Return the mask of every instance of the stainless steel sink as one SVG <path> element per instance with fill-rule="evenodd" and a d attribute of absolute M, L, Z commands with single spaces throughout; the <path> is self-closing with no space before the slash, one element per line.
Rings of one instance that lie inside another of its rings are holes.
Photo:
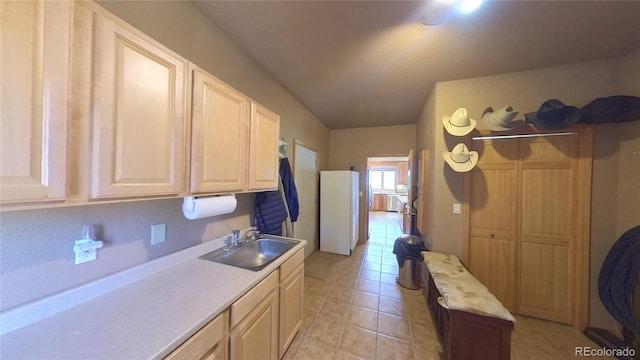
<path fill-rule="evenodd" d="M 256 240 L 250 240 L 235 246 L 222 248 L 204 255 L 199 258 L 243 268 L 255 271 L 259 271 L 290 249 L 296 245 L 298 241 L 286 239 L 277 239 L 268 237 L 264 237 Z"/>

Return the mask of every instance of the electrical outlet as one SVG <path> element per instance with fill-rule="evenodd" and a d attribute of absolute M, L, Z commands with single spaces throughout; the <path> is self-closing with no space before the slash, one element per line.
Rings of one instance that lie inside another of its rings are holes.
<path fill-rule="evenodd" d="M 461 204 L 453 204 L 453 213 L 456 214 L 461 214 Z"/>
<path fill-rule="evenodd" d="M 75 265 L 81 264 L 90 261 L 96 260 L 97 256 L 97 250 L 103 246 L 103 241 L 95 241 L 91 239 L 81 239 L 75 241 L 75 246 L 74 244 L 73 250 L 75 254 Z"/>
<path fill-rule="evenodd" d="M 151 245 L 153 245 L 161 243 L 166 241 L 166 226 L 165 222 L 160 224 L 155 224 L 151 226 Z"/>
<path fill-rule="evenodd" d="M 91 261 L 96 260 L 97 257 L 96 250 L 87 250 L 89 251 L 84 251 L 76 252 L 75 259 L 75 265 L 76 265 Z"/>

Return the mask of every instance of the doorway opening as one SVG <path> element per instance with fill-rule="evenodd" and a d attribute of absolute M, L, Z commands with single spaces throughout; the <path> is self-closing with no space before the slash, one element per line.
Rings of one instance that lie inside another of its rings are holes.
<path fill-rule="evenodd" d="M 401 234 L 410 232 L 406 227 L 403 215 L 408 201 L 410 179 L 409 181 L 410 158 L 406 156 L 398 157 L 367 157 L 368 211 L 368 242 L 372 244 L 391 245 Z"/>

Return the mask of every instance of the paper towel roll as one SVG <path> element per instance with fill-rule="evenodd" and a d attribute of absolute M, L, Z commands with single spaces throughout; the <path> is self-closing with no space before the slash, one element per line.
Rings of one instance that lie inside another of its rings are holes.
<path fill-rule="evenodd" d="M 235 209 L 237 204 L 237 201 L 234 194 L 229 195 L 206 197 L 199 198 L 191 197 L 185 197 L 183 204 L 183 213 L 186 219 L 192 220 L 219 215 L 232 213 Z"/>

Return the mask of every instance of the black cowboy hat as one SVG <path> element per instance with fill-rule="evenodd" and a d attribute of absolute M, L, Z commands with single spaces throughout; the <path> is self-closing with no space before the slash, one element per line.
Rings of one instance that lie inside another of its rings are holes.
<path fill-rule="evenodd" d="M 533 124 L 536 128 L 546 130 L 559 130 L 570 126 L 579 122 L 591 122 L 587 119 L 582 119 L 588 116 L 575 106 L 568 106 L 557 99 L 546 100 L 539 108 L 538 111 L 525 114 L 525 119 L 527 123 Z"/>
<path fill-rule="evenodd" d="M 587 105 L 581 108 L 581 111 L 588 116 L 580 119 L 579 122 L 584 123 L 596 123 L 627 122 L 634 121 L 640 119 L 640 98 L 633 96 L 618 95 L 614 96 L 595 99 Z"/>

